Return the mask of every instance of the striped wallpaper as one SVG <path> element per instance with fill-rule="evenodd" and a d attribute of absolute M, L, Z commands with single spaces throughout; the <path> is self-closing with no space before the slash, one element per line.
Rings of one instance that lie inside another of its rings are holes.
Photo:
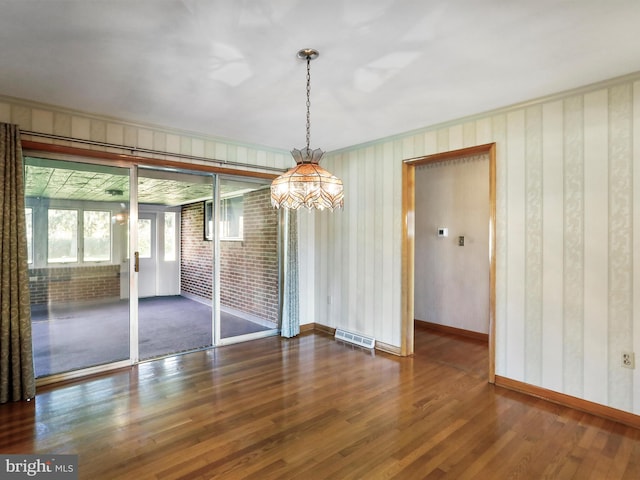
<path fill-rule="evenodd" d="M 258 167 L 266 166 L 285 170 L 295 164 L 288 151 L 238 143 L 229 140 L 159 127 L 142 125 L 59 108 L 27 101 L 0 96 L 0 122 L 18 124 L 21 130 L 72 138 L 79 140 L 86 140 L 143 149 L 155 150 L 168 153 L 155 158 L 170 158 L 171 154 L 191 155 L 205 159 L 205 161 L 180 159 L 186 163 L 207 163 L 207 159 L 219 161 L 236 162 Z M 45 143 L 52 143 L 81 148 L 90 148 L 118 153 L 123 153 L 121 149 L 89 147 L 85 143 L 47 139 L 35 136 L 22 135 L 22 138 Z M 123 152 L 131 153 L 129 149 Z"/>
<path fill-rule="evenodd" d="M 373 336 L 378 340 L 399 347 L 401 340 L 401 235 L 403 230 L 401 204 L 401 168 L 402 160 L 496 141 L 497 169 L 496 374 L 640 415 L 640 366 L 634 370 L 621 367 L 622 351 L 635 352 L 640 357 L 640 74 L 514 107 L 328 154 L 323 166 L 343 179 L 345 186 L 345 211 L 312 213 L 314 219 L 301 222 L 316 246 L 311 281 L 302 287 L 305 293 L 314 291 L 313 321 Z M 313 261 L 310 256 L 301 258 L 303 263 Z"/>
<path fill-rule="evenodd" d="M 496 374 L 640 415 L 640 367 L 634 370 L 621 368 L 622 351 L 640 352 L 640 253 L 640 216 L 640 73 L 579 90 L 327 154 L 322 165 L 343 179 L 345 186 L 345 210 L 337 212 L 300 212 L 300 302 L 302 323 L 314 322 L 370 335 L 391 346 L 401 346 L 402 160 L 492 142 L 497 144 Z M 199 157 L 286 169 L 293 164 L 288 152 L 150 126 L 133 124 L 8 98 L 0 97 L 0 122 L 17 123 L 24 130 L 130 146 Z M 184 160 L 199 164 L 208 160 Z"/>

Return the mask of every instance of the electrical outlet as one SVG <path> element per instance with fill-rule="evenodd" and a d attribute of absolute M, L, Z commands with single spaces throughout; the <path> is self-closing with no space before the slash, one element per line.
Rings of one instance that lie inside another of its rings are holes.
<path fill-rule="evenodd" d="M 626 368 L 635 369 L 635 356 L 633 352 L 622 352 L 622 356 L 621 361 L 622 367 Z"/>

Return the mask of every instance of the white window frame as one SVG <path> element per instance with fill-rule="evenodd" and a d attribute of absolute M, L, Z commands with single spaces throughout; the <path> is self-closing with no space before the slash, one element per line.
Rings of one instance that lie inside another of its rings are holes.
<path fill-rule="evenodd" d="M 52 200 L 46 205 L 41 205 L 37 199 L 31 199 L 27 198 L 25 207 L 32 210 L 32 261 L 29 265 L 30 268 L 57 268 L 67 266 L 113 265 L 119 263 L 115 259 L 119 258 L 119 249 L 125 249 L 126 245 L 118 247 L 115 239 L 116 217 L 122 210 L 120 203 L 89 202 L 79 202 L 56 200 Z M 73 210 L 78 212 L 77 240 L 78 250 L 77 260 L 72 262 L 50 262 L 48 258 L 48 213 L 49 209 L 60 210 Z M 94 211 L 109 212 L 110 221 L 110 260 L 84 261 L 84 211 Z M 121 227 L 126 229 L 126 224 Z"/>

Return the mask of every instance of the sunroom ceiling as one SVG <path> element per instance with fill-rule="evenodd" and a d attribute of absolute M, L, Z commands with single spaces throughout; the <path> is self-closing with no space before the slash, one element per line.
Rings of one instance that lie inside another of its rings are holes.
<path fill-rule="evenodd" d="M 129 203 L 129 177 L 126 169 L 97 165 L 83 164 L 82 170 L 74 168 L 75 164 L 52 160 L 39 159 L 28 157 L 25 160 L 25 197 L 77 201 L 116 202 Z M 138 178 L 138 203 L 172 206 L 181 205 L 212 198 L 212 176 L 185 174 L 177 172 L 141 169 Z M 235 192 L 253 190 L 263 187 L 261 183 L 235 180 L 220 181 L 221 197 L 233 196 Z"/>

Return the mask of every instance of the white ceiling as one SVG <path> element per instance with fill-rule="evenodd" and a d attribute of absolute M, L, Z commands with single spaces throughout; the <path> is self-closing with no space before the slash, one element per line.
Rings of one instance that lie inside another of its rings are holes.
<path fill-rule="evenodd" d="M 490 110 L 640 70 L 640 0 L 127 0 L 0 0 L 0 94 L 136 122 L 142 122 L 277 148 L 299 148 L 305 145 L 305 62 L 296 58 L 297 50 L 308 47 L 319 49 L 320 57 L 311 63 L 311 147 L 333 150 Z"/>

